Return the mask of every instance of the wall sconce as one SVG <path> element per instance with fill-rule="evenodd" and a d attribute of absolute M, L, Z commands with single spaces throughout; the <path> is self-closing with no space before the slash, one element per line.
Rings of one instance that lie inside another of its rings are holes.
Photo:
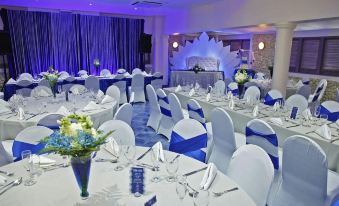
<path fill-rule="evenodd" d="M 259 50 L 263 50 L 265 46 L 264 42 L 260 42 L 258 45 Z"/>
<path fill-rule="evenodd" d="M 177 48 L 179 46 L 178 43 L 179 42 L 173 42 L 172 46 L 173 48 Z"/>

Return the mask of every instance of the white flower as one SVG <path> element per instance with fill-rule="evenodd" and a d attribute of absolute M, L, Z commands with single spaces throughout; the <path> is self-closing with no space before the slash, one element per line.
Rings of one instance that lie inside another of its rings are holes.
<path fill-rule="evenodd" d="M 77 123 L 71 123 L 70 128 L 70 132 L 72 136 L 77 136 L 78 132 L 78 130 L 82 130 L 82 128 L 81 124 Z"/>
<path fill-rule="evenodd" d="M 97 137 L 98 133 L 97 133 L 96 129 L 92 128 L 91 129 L 91 133 L 93 137 Z"/>

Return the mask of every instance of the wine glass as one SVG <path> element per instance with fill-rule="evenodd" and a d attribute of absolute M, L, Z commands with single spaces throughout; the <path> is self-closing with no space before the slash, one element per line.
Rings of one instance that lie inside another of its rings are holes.
<path fill-rule="evenodd" d="M 180 200 L 181 204 L 182 206 L 183 204 L 183 199 L 185 198 L 187 191 L 187 187 L 186 178 L 185 176 L 181 176 L 177 178 L 179 179 L 178 180 L 176 184 L 176 192 Z"/>
<path fill-rule="evenodd" d="M 160 160 L 159 159 L 158 151 L 154 149 L 152 149 L 151 152 L 151 157 L 152 163 L 154 167 L 155 171 L 154 169 L 155 175 L 152 177 L 151 182 L 152 182 L 156 183 L 161 181 L 161 179 L 158 175 L 159 167 Z"/>
<path fill-rule="evenodd" d="M 21 157 L 24 164 L 25 169 L 29 170 L 29 179 L 25 180 L 24 185 L 27 186 L 31 186 L 35 184 L 36 184 L 36 180 L 34 179 L 34 175 L 35 171 L 33 170 L 35 169 L 33 165 L 33 156 L 30 150 L 25 150 L 21 152 Z"/>
<path fill-rule="evenodd" d="M 130 145 L 126 145 L 124 149 L 124 155 L 128 161 L 128 165 L 133 165 L 133 163 L 135 156 L 136 151 L 135 150 L 135 146 Z"/>
<path fill-rule="evenodd" d="M 117 140 L 116 141 L 119 147 L 119 149 L 116 153 L 116 156 L 118 157 L 116 157 L 118 162 L 120 162 L 122 153 L 123 153 L 122 150 L 123 149 L 121 143 L 121 142 L 119 139 Z M 116 171 L 120 171 L 124 169 L 124 168 L 120 163 L 113 169 Z"/>
<path fill-rule="evenodd" d="M 194 206 L 208 206 L 209 204 L 209 191 L 205 190 L 199 190 L 199 192 L 195 193 L 194 192 L 193 198 Z"/>
<path fill-rule="evenodd" d="M 175 182 L 176 180 L 176 179 L 175 175 L 178 169 L 178 164 L 179 158 L 166 158 L 166 169 L 169 175 L 166 179 L 168 182 Z"/>

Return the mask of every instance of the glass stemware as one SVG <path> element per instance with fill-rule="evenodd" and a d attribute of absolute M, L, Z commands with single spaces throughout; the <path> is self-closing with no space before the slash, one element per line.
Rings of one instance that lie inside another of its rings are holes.
<path fill-rule="evenodd" d="M 35 171 L 33 171 L 37 168 L 34 167 L 33 160 L 33 156 L 30 150 L 23 150 L 21 154 L 22 160 L 24 164 L 25 169 L 29 171 L 29 177 L 24 183 L 25 186 L 31 186 L 35 184 L 36 184 L 36 180 L 34 179 L 35 173 Z"/>
<path fill-rule="evenodd" d="M 328 119 L 328 115 L 326 114 L 320 114 L 319 119 L 320 117 L 320 125 L 326 124 L 326 123 Z"/>
<path fill-rule="evenodd" d="M 116 152 L 117 158 L 116 156 L 118 163 L 118 165 L 113 169 L 116 171 L 120 171 L 124 169 L 124 168 L 120 162 L 121 160 L 121 156 L 123 152 L 122 151 L 123 147 L 122 149 L 121 141 L 120 140 L 116 140 L 119 147 L 119 149 L 117 153 Z"/>
<path fill-rule="evenodd" d="M 186 180 L 185 176 L 182 176 L 178 177 L 178 180 L 176 184 L 176 192 L 180 200 L 181 205 L 183 205 L 183 199 L 185 198 L 187 191 L 187 187 Z"/>
<path fill-rule="evenodd" d="M 151 182 L 152 182 L 156 183 L 161 181 L 161 179 L 158 175 L 159 167 L 159 162 L 160 164 L 159 158 L 157 154 L 157 151 L 154 149 L 152 149 L 151 154 L 151 158 L 155 171 L 154 169 L 155 175 L 152 177 Z"/>
<path fill-rule="evenodd" d="M 194 194 L 193 198 L 194 206 L 208 206 L 209 204 L 209 191 L 205 190 L 199 190 L 199 192 Z"/>
<path fill-rule="evenodd" d="M 136 151 L 135 150 L 135 146 L 130 145 L 126 145 L 124 148 L 124 155 L 125 157 L 128 161 L 128 165 L 133 165 Z"/>
<path fill-rule="evenodd" d="M 166 169 L 169 175 L 166 179 L 168 182 L 175 182 L 176 180 L 176 179 L 175 175 L 178 169 L 178 164 L 179 158 L 174 158 L 176 159 L 170 158 L 166 158 Z"/>

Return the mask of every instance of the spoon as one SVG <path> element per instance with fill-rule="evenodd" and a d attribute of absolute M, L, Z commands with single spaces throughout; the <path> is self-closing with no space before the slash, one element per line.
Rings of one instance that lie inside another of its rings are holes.
<path fill-rule="evenodd" d="M 22 182 L 22 177 L 19 178 L 15 180 L 15 181 L 2 191 L 1 190 L 0 195 L 4 193 L 11 188 L 15 186 L 17 186 L 21 184 Z"/>
<path fill-rule="evenodd" d="M 7 176 L 12 176 L 15 174 L 13 172 L 3 171 L 0 170 L 0 173 L 5 174 Z"/>

